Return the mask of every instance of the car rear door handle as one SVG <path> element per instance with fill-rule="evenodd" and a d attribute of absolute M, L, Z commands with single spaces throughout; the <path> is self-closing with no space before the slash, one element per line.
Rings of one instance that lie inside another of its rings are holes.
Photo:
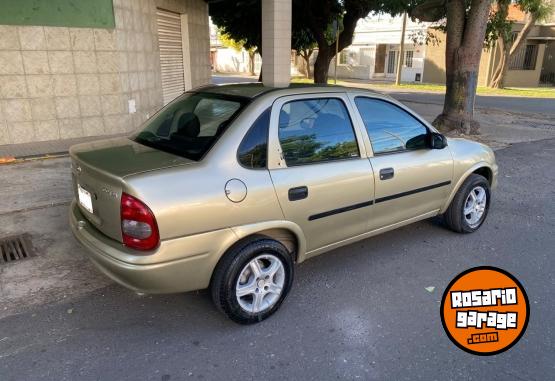
<path fill-rule="evenodd" d="M 289 189 L 288 193 L 288 197 L 290 201 L 294 201 L 303 199 L 307 198 L 308 194 L 308 188 L 305 186 L 299 186 L 301 187 L 297 187 Z"/>
<path fill-rule="evenodd" d="M 392 168 L 383 168 L 385 169 L 381 169 L 379 173 L 380 175 L 380 180 L 385 180 L 390 179 L 394 177 L 394 169 Z"/>

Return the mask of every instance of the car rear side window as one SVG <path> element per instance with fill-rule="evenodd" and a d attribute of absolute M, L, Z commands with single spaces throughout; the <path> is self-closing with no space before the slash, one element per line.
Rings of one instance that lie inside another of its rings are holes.
<path fill-rule="evenodd" d="M 257 118 L 243 139 L 238 150 L 238 160 L 245 168 L 257 169 L 266 168 L 267 162 L 267 150 L 270 115 L 270 107 Z"/>
<path fill-rule="evenodd" d="M 207 93 L 186 93 L 170 103 L 151 119 L 145 123 L 145 128 L 133 137 L 135 141 L 141 144 L 194 160 L 201 160 L 223 133 L 234 118 L 238 115 L 248 102 L 246 98 L 230 96 L 225 96 Z"/>
<path fill-rule="evenodd" d="M 287 166 L 292 166 L 359 157 L 359 151 L 352 123 L 345 105 L 339 98 L 319 98 L 294 101 L 284 104 L 280 112 L 278 133 L 281 146 Z"/>
<path fill-rule="evenodd" d="M 409 150 L 421 149 L 427 147 L 427 139 L 428 129 L 417 119 L 401 108 L 387 101 L 377 99 L 362 97 L 356 97 L 355 102 L 366 128 L 373 148 L 374 154 L 379 154 Z"/>

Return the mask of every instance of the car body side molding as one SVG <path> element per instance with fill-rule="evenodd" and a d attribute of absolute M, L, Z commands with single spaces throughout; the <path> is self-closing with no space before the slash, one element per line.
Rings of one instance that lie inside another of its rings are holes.
<path fill-rule="evenodd" d="M 451 184 L 451 181 L 446 181 L 439 183 L 420 188 L 376 199 L 375 201 L 370 200 L 365 202 L 360 203 L 344 207 L 335 209 L 320 213 L 309 216 L 307 220 L 311 221 L 323 218 L 337 214 L 342 213 L 361 208 L 373 205 L 375 203 L 379 203 L 422 192 L 441 187 L 446 186 Z"/>
<path fill-rule="evenodd" d="M 375 200 L 375 203 L 379 203 L 411 195 L 422 192 L 441 187 L 446 186 L 451 184 L 451 181 L 445 181 L 439 183 L 420 188 L 415 189 L 396 194 L 383 197 L 379 198 Z"/>
<path fill-rule="evenodd" d="M 361 203 L 355 204 L 348 206 L 320 213 L 309 216 L 308 220 L 310 221 L 315 220 L 333 215 L 349 211 L 373 205 L 373 201 L 369 200 Z"/>

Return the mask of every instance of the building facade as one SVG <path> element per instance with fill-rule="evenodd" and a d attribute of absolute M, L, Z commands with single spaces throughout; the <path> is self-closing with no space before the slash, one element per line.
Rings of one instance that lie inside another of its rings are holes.
<path fill-rule="evenodd" d="M 402 18 L 379 15 L 368 17 L 359 21 L 355 31 L 352 45 L 344 49 L 337 58 L 337 69 L 333 60 L 330 65 L 329 74 L 332 79 L 336 69 L 338 78 L 374 81 L 394 81 L 399 60 Z M 406 29 L 401 81 L 406 83 L 419 82 L 445 84 L 445 49 L 446 35 L 429 23 L 414 22 L 408 19 Z M 510 60 L 505 85 L 509 87 L 522 87 L 555 86 L 555 25 L 550 18 L 547 23 L 535 25 L 521 48 Z M 495 43 L 492 47 L 483 49 L 479 70 L 478 86 L 487 86 L 491 84 L 494 73 L 499 64 L 501 53 Z M 513 32 L 515 36 L 524 27 L 525 15 L 515 6 L 511 6 L 510 16 L 513 21 Z M 312 59 L 313 64 L 317 52 L 315 52 Z"/>
<path fill-rule="evenodd" d="M 337 78 L 353 78 L 365 80 L 394 80 L 400 55 L 400 45 L 402 25 L 402 17 L 393 17 L 385 15 L 378 15 L 361 19 L 357 24 L 352 45 L 344 49 L 339 55 L 337 65 Z M 429 23 L 414 22 L 407 18 L 404 49 L 402 77 L 402 82 L 422 82 L 424 59 L 427 47 L 425 43 L 426 33 Z M 335 72 L 335 62 L 331 62 L 329 74 L 333 76 Z"/>
<path fill-rule="evenodd" d="M 505 80 L 505 87 L 524 87 L 555 86 L 555 25 L 535 25 L 531 31 L 527 39 L 510 60 Z M 438 43 L 434 46 L 428 46 L 424 62 L 423 82 L 445 84 L 445 43 L 446 37 L 443 32 L 436 30 L 430 30 L 430 33 L 436 34 Z M 498 47 L 495 43 L 491 48 L 484 48 L 481 56 L 478 79 L 478 86 L 490 86 L 496 69 L 499 65 L 501 53 Z M 513 31 L 515 35 L 521 30 L 524 24 L 516 21 L 513 26 Z"/>
<path fill-rule="evenodd" d="M 0 145 L 124 133 L 134 130 L 164 104 L 187 89 L 210 82 L 208 4 L 201 0 L 56 0 L 37 6 L 26 0 L 5 0 L 0 17 Z"/>
<path fill-rule="evenodd" d="M 510 58 L 505 79 L 505 87 L 524 87 L 555 86 L 555 8 L 552 15 L 542 22 L 533 26 L 519 50 Z M 428 45 L 424 59 L 423 82 L 445 84 L 445 49 L 446 37 L 445 33 L 429 25 L 426 34 L 434 37 L 430 40 L 434 43 Z M 502 53 L 496 42 L 490 47 L 484 47 L 481 57 L 478 76 L 478 86 L 491 86 L 495 72 L 499 66 Z M 512 21 L 512 29 L 513 41 L 523 28 L 528 17 L 515 3 L 509 7 L 508 19 Z"/>

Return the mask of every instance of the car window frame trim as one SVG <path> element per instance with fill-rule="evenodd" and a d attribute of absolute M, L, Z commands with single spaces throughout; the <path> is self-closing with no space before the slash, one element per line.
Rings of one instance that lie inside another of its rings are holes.
<path fill-rule="evenodd" d="M 429 135 L 434 132 L 438 133 L 440 132 L 429 123 L 402 103 L 383 94 L 377 93 L 365 93 L 360 90 L 347 93 L 350 101 L 351 101 L 354 113 L 356 114 L 357 120 L 360 126 L 360 129 L 365 137 L 365 144 L 367 145 L 368 157 L 384 156 L 410 152 L 415 152 L 426 149 L 425 148 L 417 149 L 406 149 L 387 152 L 376 153 L 373 148 L 370 137 L 366 128 L 364 121 L 355 101 L 357 97 L 381 101 L 388 103 L 404 111 L 421 123 L 427 130 Z"/>

